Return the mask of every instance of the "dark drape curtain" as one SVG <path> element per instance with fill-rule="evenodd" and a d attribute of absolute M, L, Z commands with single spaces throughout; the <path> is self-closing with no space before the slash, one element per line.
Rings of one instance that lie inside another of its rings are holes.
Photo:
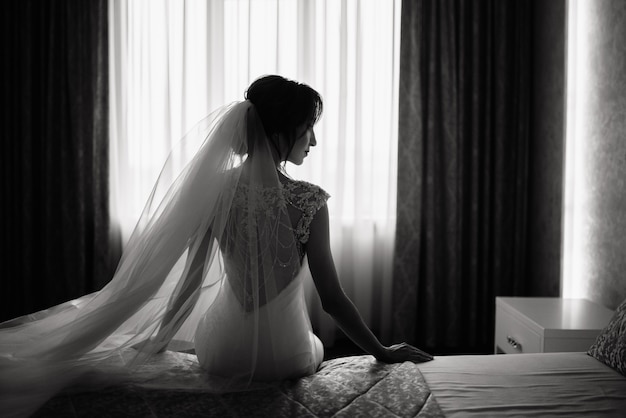
<path fill-rule="evenodd" d="M 452 0 L 403 1 L 402 10 L 399 122 L 398 201 L 397 232 L 394 281 L 394 338 L 411 341 L 421 347 L 437 352 L 493 352 L 495 295 L 523 295 L 528 291 L 525 278 L 528 138 L 529 126 L 529 35 L 530 3 L 522 0 L 494 0 L 474 1 Z"/>
<path fill-rule="evenodd" d="M 0 169 L 2 173 L 0 213 L 2 250 L 0 297 L 0 321 L 38 310 L 99 289 L 111 277 L 119 252 L 109 225 L 108 202 L 108 75 L 107 0 L 51 0 L 47 1 L 21 0 L 1 4 L 2 83 L 3 119 Z"/>

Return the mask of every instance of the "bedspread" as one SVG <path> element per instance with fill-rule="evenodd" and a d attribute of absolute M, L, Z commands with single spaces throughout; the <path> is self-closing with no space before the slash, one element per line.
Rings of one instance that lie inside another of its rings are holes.
<path fill-rule="evenodd" d="M 35 416 L 148 416 L 152 417 L 197 416 L 286 417 L 350 417 L 357 416 L 380 417 L 436 417 L 444 416 L 417 366 L 411 363 L 395 364 L 391 365 L 378 362 L 371 356 L 359 356 L 339 358 L 324 362 L 316 374 L 302 378 L 264 386 L 252 391 L 224 394 L 211 394 L 202 391 L 204 376 L 193 355 L 178 353 L 169 353 L 159 358 L 157 365 L 167 372 L 160 375 L 159 387 L 168 379 L 175 391 L 154 388 L 155 378 L 134 384 L 119 385 L 96 392 L 61 394 L 42 407 Z"/>

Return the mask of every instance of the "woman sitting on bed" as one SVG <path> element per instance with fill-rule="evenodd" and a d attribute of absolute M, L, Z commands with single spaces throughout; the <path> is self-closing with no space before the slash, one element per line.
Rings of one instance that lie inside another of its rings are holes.
<path fill-rule="evenodd" d="M 268 76 L 255 81 L 247 91 L 247 101 L 237 105 L 245 110 L 248 127 L 248 159 L 227 175 L 238 178 L 231 184 L 235 194 L 225 224 L 227 233 L 206 235 L 216 237 L 224 258 L 226 277 L 222 291 L 200 321 L 195 337 L 195 349 L 201 365 L 211 374 L 269 380 L 305 375 L 315 372 L 323 358 L 322 344 L 312 332 L 304 301 L 302 285 L 303 262 L 306 255 L 315 285 L 325 310 L 357 345 L 381 361 L 390 362 L 431 360 L 431 356 L 407 344 L 384 347 L 366 326 L 355 307 L 341 288 L 330 251 L 329 236 L 328 194 L 317 186 L 289 178 L 280 167 L 285 160 L 300 166 L 317 142 L 313 128 L 323 108 L 319 94 L 308 86 L 276 76 Z M 200 267 L 207 250 L 210 237 L 201 244 L 197 262 Z M 256 217 L 256 223 L 245 223 L 251 214 Z M 260 260 L 255 265 L 249 260 Z"/>
<path fill-rule="evenodd" d="M 340 286 L 329 246 L 328 194 L 315 185 L 289 178 L 282 167 L 286 161 L 300 165 L 317 142 L 313 129 L 323 109 L 320 95 L 309 86 L 272 75 L 255 80 L 247 91 L 246 100 L 221 108 L 199 124 L 172 152 L 129 241 L 113 279 L 102 290 L 67 303 L 5 323 L 0 330 L 0 383 L 29 394 L 44 399 L 87 370 L 95 368 L 114 357 L 125 359 L 118 373 L 125 372 L 173 343 L 194 348 L 201 366 L 212 376 L 219 377 L 223 390 L 250 385 L 251 381 L 284 379 L 315 373 L 323 358 L 322 344 L 312 331 L 304 300 L 302 278 L 308 265 L 324 308 L 348 336 L 364 350 L 383 362 L 426 361 L 433 357 L 406 343 L 385 347 L 374 336 Z M 0 395 L 1 406 L 16 407 L 10 395 Z"/>

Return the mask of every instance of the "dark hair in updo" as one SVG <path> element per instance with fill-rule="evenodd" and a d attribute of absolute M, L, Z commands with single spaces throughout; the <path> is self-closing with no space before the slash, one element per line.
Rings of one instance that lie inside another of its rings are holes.
<path fill-rule="evenodd" d="M 296 140 L 296 128 L 302 124 L 314 125 L 320 118 L 323 108 L 322 98 L 317 91 L 305 84 L 290 80 L 277 75 L 268 75 L 255 80 L 249 87 L 245 95 L 246 99 L 253 103 L 262 122 L 266 134 L 278 150 L 278 144 L 273 142 L 273 134 L 285 134 L 289 140 L 289 153 Z"/>

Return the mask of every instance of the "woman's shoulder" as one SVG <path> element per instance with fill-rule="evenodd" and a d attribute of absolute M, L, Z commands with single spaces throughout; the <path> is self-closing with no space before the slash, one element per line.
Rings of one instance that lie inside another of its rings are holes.
<path fill-rule="evenodd" d="M 330 196 L 326 191 L 319 186 L 302 180 L 284 179 L 281 183 L 287 201 L 294 206 L 305 212 L 316 212 L 326 203 Z"/>
<path fill-rule="evenodd" d="M 280 181 L 284 189 L 293 192 L 301 194 L 317 194 L 325 196 L 327 198 L 331 196 L 328 193 L 318 185 L 306 181 L 300 180 L 288 179 L 285 181 Z"/>

